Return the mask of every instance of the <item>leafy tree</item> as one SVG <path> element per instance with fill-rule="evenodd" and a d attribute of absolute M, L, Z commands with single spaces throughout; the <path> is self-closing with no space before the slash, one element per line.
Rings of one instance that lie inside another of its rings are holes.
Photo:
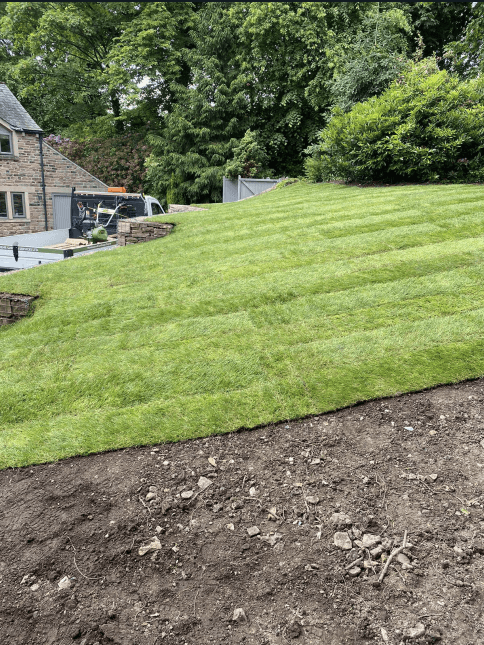
<path fill-rule="evenodd" d="M 241 141 L 234 147 L 234 158 L 225 165 L 225 175 L 230 178 L 235 179 L 239 176 L 246 178 L 260 178 L 267 175 L 269 171 L 267 168 L 268 156 L 265 150 L 259 143 L 257 134 L 248 129 Z"/>
<path fill-rule="evenodd" d="M 426 59 L 413 65 L 381 95 L 357 104 L 347 113 L 337 110 L 326 128 L 321 132 L 319 158 L 312 158 L 305 167 L 310 180 L 332 179 L 336 178 L 348 181 L 379 181 L 386 182 L 409 181 L 482 181 L 484 177 L 483 135 L 484 131 L 484 81 L 480 79 L 461 81 L 446 71 L 439 71 L 435 59 Z"/>
<path fill-rule="evenodd" d="M 190 86 L 173 85 L 175 100 L 172 112 L 166 116 L 164 133 L 153 141 L 153 153 L 148 163 L 148 179 L 153 191 L 163 195 L 169 193 L 170 201 L 203 201 L 220 199 L 224 168 L 248 128 L 257 133 L 260 144 L 266 151 L 275 174 L 296 174 L 302 170 L 302 151 L 325 122 L 325 110 L 332 100 L 326 84 L 333 74 L 335 44 L 344 40 L 343 28 L 356 30 L 360 15 L 367 10 L 366 6 L 355 7 L 349 2 L 342 7 L 335 3 L 291 2 L 269 3 L 235 2 L 222 3 L 208 2 L 197 13 L 192 36 L 194 47 L 186 53 L 187 64 L 191 70 Z M 336 36 L 333 29 L 340 30 Z"/>
<path fill-rule="evenodd" d="M 471 19 L 467 25 L 464 37 L 447 44 L 445 51 L 445 59 L 450 67 L 462 77 L 475 77 L 481 75 L 484 69 L 484 6 L 478 1 L 472 9 Z"/>
<path fill-rule="evenodd" d="M 208 3 L 197 13 L 197 24 L 192 34 L 194 48 L 186 52 L 187 61 L 192 72 L 189 86 L 178 84 L 171 86 L 176 100 L 172 112 L 166 116 L 162 135 L 152 137 L 153 152 L 147 163 L 148 168 L 147 181 L 150 192 L 166 198 L 169 203 L 184 203 L 221 200 L 223 169 L 235 145 L 250 125 L 250 116 L 247 109 L 247 83 L 235 61 L 238 41 L 234 37 L 238 27 L 238 20 L 231 10 L 233 3 Z"/>
<path fill-rule="evenodd" d="M 336 77 L 331 84 L 334 103 L 345 111 L 351 109 L 355 103 L 365 100 L 382 92 L 403 70 L 407 62 L 407 57 L 409 50 L 408 36 L 412 30 L 403 10 L 398 8 L 393 8 L 381 13 L 378 6 L 371 11 L 367 13 L 355 38 L 346 52 L 340 73 Z"/>
<path fill-rule="evenodd" d="M 18 90 L 18 94 L 27 109 L 45 130 L 62 131 L 78 123 L 110 116 L 115 132 L 123 132 L 125 120 L 124 110 L 135 102 L 139 105 L 140 98 L 151 104 L 150 116 L 152 121 L 170 99 L 165 85 L 182 74 L 178 47 L 183 48 L 185 41 L 179 35 L 187 29 L 187 17 L 192 9 L 192 3 L 138 2 L 8 2 L 4 16 L 0 22 L 0 34 L 10 55 L 10 61 L 5 80 Z M 145 89 L 141 92 L 138 83 L 145 76 Z"/>
<path fill-rule="evenodd" d="M 405 11 L 407 18 L 413 29 L 413 43 L 409 42 L 414 52 L 416 48 L 415 41 L 417 35 L 421 37 L 423 44 L 422 54 L 424 58 L 436 55 L 439 69 L 451 69 L 451 61 L 444 56 L 449 43 L 461 40 L 472 17 L 481 3 L 465 2 L 403 2 L 398 4 Z"/>

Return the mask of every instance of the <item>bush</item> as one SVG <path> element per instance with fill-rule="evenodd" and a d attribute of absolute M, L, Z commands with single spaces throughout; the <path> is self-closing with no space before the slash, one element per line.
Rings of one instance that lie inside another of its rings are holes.
<path fill-rule="evenodd" d="M 439 71 L 435 59 L 425 59 L 418 63 L 412 63 L 402 75 L 380 96 L 358 104 L 347 114 L 336 108 L 328 125 L 320 134 L 320 143 L 307 151 L 313 154 L 306 162 L 306 175 L 310 181 L 341 179 L 348 181 L 379 181 L 389 183 L 401 181 L 484 181 L 484 159 L 482 155 L 484 140 L 484 80 L 476 79 L 462 82 L 445 71 Z"/>
<path fill-rule="evenodd" d="M 110 186 L 118 186 L 126 188 L 127 192 L 139 192 L 143 190 L 143 184 L 146 173 L 145 161 L 151 152 L 151 147 L 146 140 L 146 134 L 136 132 L 105 139 L 101 138 L 95 138 L 83 141 L 76 141 L 52 135 L 44 139 L 49 144 L 61 153 Z"/>

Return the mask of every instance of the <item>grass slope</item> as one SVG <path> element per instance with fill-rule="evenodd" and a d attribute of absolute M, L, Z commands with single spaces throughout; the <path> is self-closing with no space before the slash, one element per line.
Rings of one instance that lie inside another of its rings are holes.
<path fill-rule="evenodd" d="M 211 206 L 209 211 L 180 214 L 176 232 L 168 238 L 0 277 L 0 291 L 39 294 L 34 316 L 0 330 L 0 467 L 16 466 L 131 445 L 184 439 L 331 410 L 362 400 L 482 375 L 484 371 L 484 188 L 477 186 L 414 186 L 366 189 L 333 185 L 294 185 L 236 204 Z"/>

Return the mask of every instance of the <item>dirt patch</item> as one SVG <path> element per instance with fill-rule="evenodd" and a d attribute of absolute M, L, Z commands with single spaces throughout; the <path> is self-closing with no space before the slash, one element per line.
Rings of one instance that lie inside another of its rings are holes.
<path fill-rule="evenodd" d="M 361 645 L 365 643 L 443 643 L 449 645 L 477 645 L 484 642 L 483 600 L 484 584 L 484 380 L 369 403 L 300 421 L 188 442 L 127 450 L 1 472 L 0 561 L 1 606 L 0 642 L 11 645 L 114 644 L 124 645 L 243 644 Z M 391 552 L 400 547 L 406 531 L 408 545 L 391 563 L 380 586 L 378 580 Z"/>

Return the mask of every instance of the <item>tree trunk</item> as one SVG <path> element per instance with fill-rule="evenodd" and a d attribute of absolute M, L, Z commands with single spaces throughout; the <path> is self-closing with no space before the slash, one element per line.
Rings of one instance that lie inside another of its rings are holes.
<path fill-rule="evenodd" d="M 110 100 L 113 113 L 113 116 L 116 118 L 120 116 L 121 109 L 120 108 L 120 103 L 119 96 L 116 92 L 112 91 L 110 94 Z M 115 120 L 115 130 L 118 135 L 124 131 L 124 124 L 119 120 Z"/>

